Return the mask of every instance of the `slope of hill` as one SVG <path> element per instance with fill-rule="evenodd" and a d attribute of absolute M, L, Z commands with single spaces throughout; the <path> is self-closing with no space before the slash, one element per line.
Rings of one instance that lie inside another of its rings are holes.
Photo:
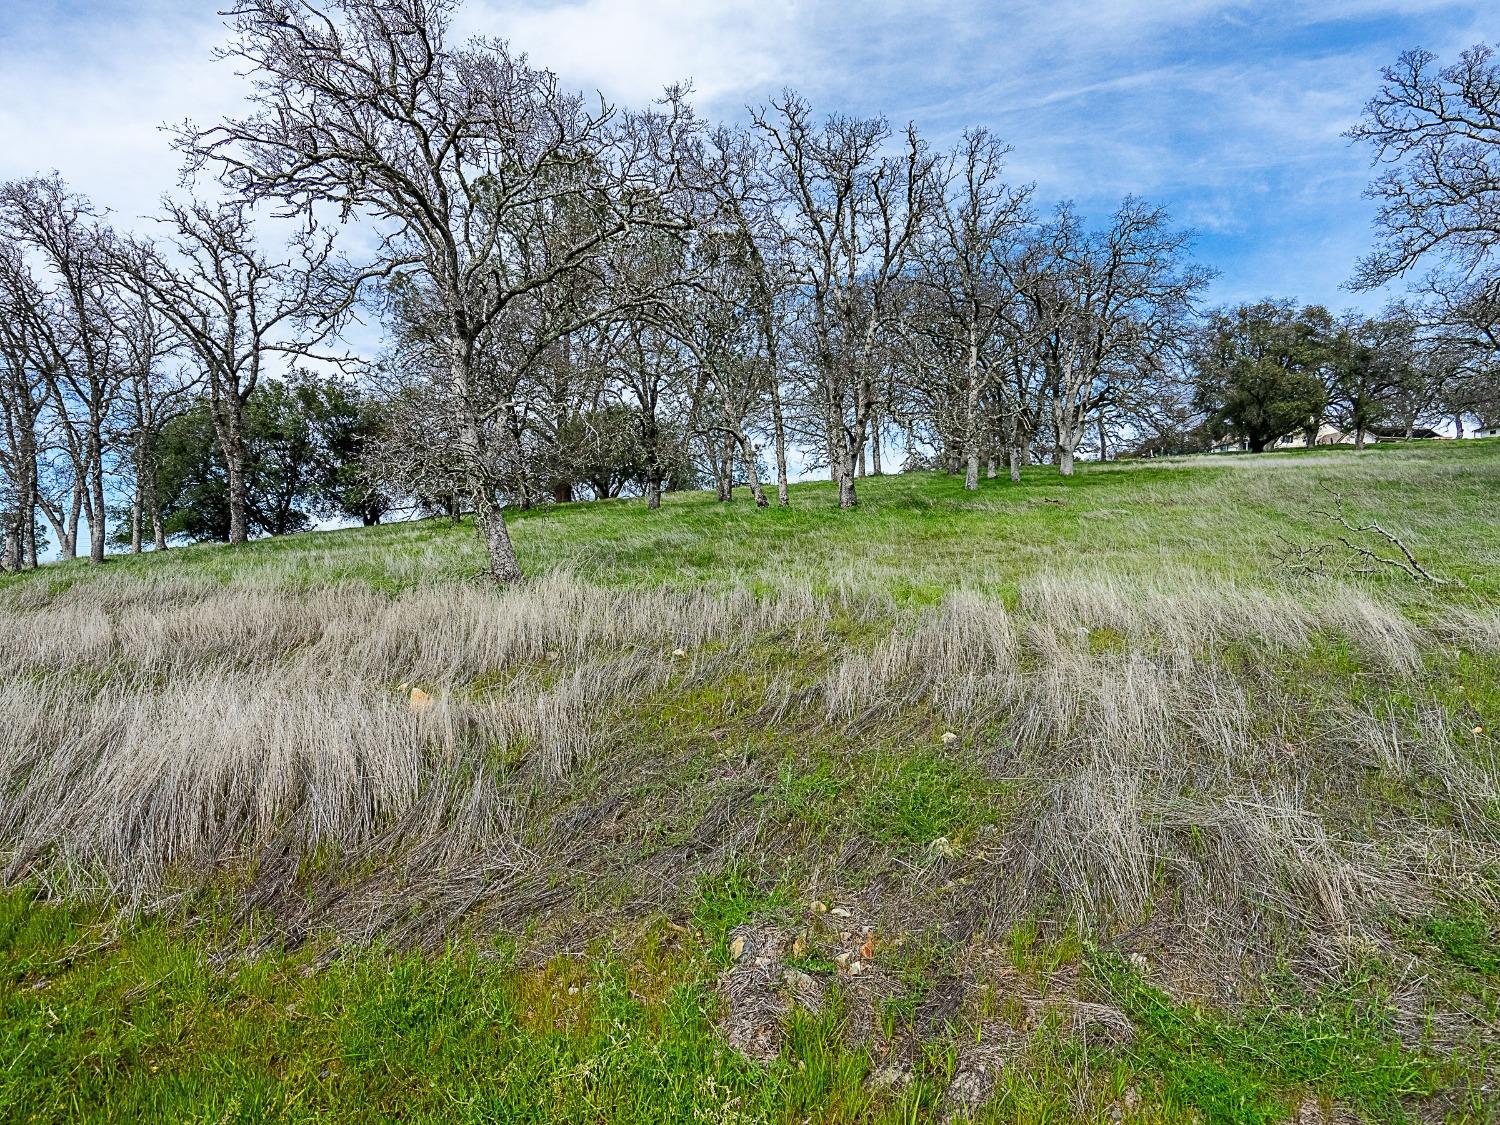
<path fill-rule="evenodd" d="M 1495 1113 L 1500 967 L 1500 441 L 1088 467 L 1068 481 L 1043 468 L 966 493 L 950 478 L 922 473 L 861 482 L 861 509 L 840 514 L 829 485 L 798 485 L 786 510 L 676 494 L 656 514 L 631 501 L 516 512 L 514 536 L 531 580 L 513 591 L 487 587 L 472 529 L 434 521 L 60 567 L 0 581 L 0 854 L 10 889 L 1 903 L 0 1100 L 24 1118 L 335 1119 L 686 1121 L 1069 1120 L 1481 1119 Z"/>

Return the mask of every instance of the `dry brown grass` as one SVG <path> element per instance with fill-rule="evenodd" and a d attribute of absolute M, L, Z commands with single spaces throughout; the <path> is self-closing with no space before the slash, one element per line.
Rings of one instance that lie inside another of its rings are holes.
<path fill-rule="evenodd" d="M 964 863 L 995 905 L 995 921 L 1060 911 L 1085 931 L 1162 916 L 1252 943 L 1266 926 L 1338 936 L 1365 933 L 1385 912 L 1417 912 L 1444 892 L 1477 890 L 1471 873 L 1496 862 L 1497 771 L 1428 688 L 1429 669 L 1459 646 L 1494 652 L 1494 615 L 1464 611 L 1420 627 L 1365 587 L 1247 589 L 1186 575 L 1172 587 L 1103 570 L 1035 576 L 1013 602 L 963 589 L 921 613 L 863 593 L 776 596 L 604 588 L 556 574 L 501 593 L 476 585 L 437 586 L 389 597 L 352 584 L 307 589 L 225 585 L 205 579 L 108 577 L 50 594 L 37 582 L 0 594 L 0 843 L 5 881 L 38 880 L 57 894 L 93 893 L 145 905 L 231 879 L 278 910 L 311 882 L 361 935 L 408 926 L 417 903 L 438 934 L 482 896 L 562 904 L 561 878 L 597 867 L 609 823 L 654 761 L 639 729 L 642 708 L 734 683 L 736 676 L 802 655 L 810 690 L 787 683 L 778 707 L 742 700 L 744 714 L 800 740 L 838 745 L 892 731 L 958 730 L 985 769 L 1014 786 L 1014 806 L 996 812 L 993 838 Z M 768 832 L 751 798 L 770 784 L 746 759 L 697 832 L 753 848 Z M 568 806 L 575 775 L 608 747 L 626 755 L 589 804 Z M 836 621 L 891 625 L 874 645 L 843 645 Z M 1349 654 L 1353 670 L 1329 671 L 1319 659 L 1328 649 Z M 433 702 L 414 710 L 401 684 L 417 684 Z M 336 888 L 363 879 L 362 898 Z"/>
<path fill-rule="evenodd" d="M 1339 935 L 1366 933 L 1387 913 L 1419 912 L 1445 893 L 1486 893 L 1475 874 L 1498 859 L 1500 784 L 1494 759 L 1466 740 L 1462 721 L 1433 698 L 1426 662 L 1452 663 L 1440 630 L 1423 630 L 1364 590 L 1330 585 L 1299 593 L 1256 591 L 1186 580 L 1170 590 L 1106 574 L 1041 577 L 1022 585 L 1016 611 L 975 595 L 956 596 L 868 654 L 856 653 L 835 666 L 824 680 L 828 720 L 875 730 L 910 706 L 927 703 L 969 737 L 1021 794 L 984 876 L 1005 889 L 994 898 L 1007 918 L 1064 911 L 1085 931 L 1156 912 L 1241 937 L 1271 923 Z M 1328 669 L 1328 651 L 1347 651 L 1356 663 L 1347 673 Z M 1463 636 L 1472 637 L 1475 617 L 1462 619 Z"/>
<path fill-rule="evenodd" d="M 604 742 L 604 726 L 626 701 L 650 696 L 669 679 L 685 685 L 711 675 L 756 635 L 799 622 L 814 610 L 812 601 L 601 589 L 554 575 L 502 595 L 480 588 L 449 587 L 388 598 L 355 587 L 280 593 L 189 582 L 100 581 L 43 602 L 30 586 L 0 609 L 0 631 L 9 640 L 0 654 L 0 837 L 9 853 L 5 878 L 40 877 L 61 892 L 100 890 L 139 901 L 179 881 L 198 882 L 212 872 L 263 865 L 268 853 L 303 863 L 321 855 L 362 863 L 388 847 L 388 859 L 521 853 L 519 811 L 527 784 L 554 782 Z M 411 683 L 433 696 L 432 706 L 414 710 L 400 685 Z"/>

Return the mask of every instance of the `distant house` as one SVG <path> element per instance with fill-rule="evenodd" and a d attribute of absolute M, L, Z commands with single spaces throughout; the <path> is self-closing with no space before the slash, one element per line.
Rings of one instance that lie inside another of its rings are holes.
<path fill-rule="evenodd" d="M 1475 428 L 1468 433 L 1470 437 L 1477 438 L 1500 437 L 1500 423 L 1481 426 Z"/>
<path fill-rule="evenodd" d="M 1320 425 L 1314 444 L 1320 446 L 1354 444 L 1355 440 L 1354 435 L 1325 422 Z M 1304 448 L 1307 444 L 1305 431 L 1299 430 L 1284 436 L 1275 442 L 1271 448 L 1278 449 Z"/>
<path fill-rule="evenodd" d="M 1217 454 L 1240 452 L 1248 451 L 1248 445 L 1245 439 L 1229 436 L 1220 439 L 1209 446 L 1207 452 Z"/>

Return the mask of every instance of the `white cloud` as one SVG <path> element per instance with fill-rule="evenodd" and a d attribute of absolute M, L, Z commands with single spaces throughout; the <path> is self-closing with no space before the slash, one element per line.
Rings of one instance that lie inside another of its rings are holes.
<path fill-rule="evenodd" d="M 968 125 L 985 124 L 1014 145 L 1013 175 L 1037 181 L 1043 198 L 1074 197 L 1094 215 L 1127 191 L 1165 199 L 1227 255 L 1221 291 L 1302 269 L 1317 280 L 1287 276 L 1284 287 L 1330 301 L 1366 237 L 1365 160 L 1340 138 L 1395 52 L 1418 41 L 1446 55 L 1483 37 L 1485 5 L 1478 0 L 1331 0 L 1325 4 L 1136 0 L 943 0 L 918 7 L 896 0 L 671 2 L 667 0 L 467 0 L 458 30 L 506 38 L 574 86 L 600 88 L 609 98 L 640 105 L 670 82 L 692 79 L 706 115 L 730 118 L 789 84 L 807 93 L 818 107 L 912 119 L 940 144 Z M 75 0 L 11 2 L 0 22 L 0 178 L 58 168 L 70 182 L 116 210 L 125 225 L 175 183 L 177 163 L 157 125 L 186 116 L 208 121 L 234 108 L 243 90 L 230 65 L 208 60 L 223 28 L 204 0 L 99 0 L 93 15 Z"/>
<path fill-rule="evenodd" d="M 572 83 L 603 90 L 608 96 L 639 104 L 659 96 L 664 85 L 692 79 L 703 103 L 716 103 L 786 81 L 788 46 L 795 53 L 803 20 L 793 0 L 728 0 L 722 3 L 682 3 L 671 0 L 580 0 L 563 3 L 506 3 L 501 0 L 473 0 L 461 14 L 463 29 L 507 39 L 531 55 L 533 62 L 556 70 Z"/>
<path fill-rule="evenodd" d="M 160 127 L 190 116 L 207 120 L 233 108 L 240 96 L 240 84 L 228 68 L 210 62 L 211 47 L 223 36 L 219 21 L 197 4 L 139 2 L 111 6 L 108 16 L 63 15 L 62 6 L 42 4 L 29 9 L 29 18 L 5 17 L 12 22 L 0 26 L 0 151 L 0 177 L 10 178 L 58 169 L 69 183 L 115 211 L 120 225 L 133 226 L 138 215 L 154 211 L 160 194 L 175 187 L 179 163 Z"/>

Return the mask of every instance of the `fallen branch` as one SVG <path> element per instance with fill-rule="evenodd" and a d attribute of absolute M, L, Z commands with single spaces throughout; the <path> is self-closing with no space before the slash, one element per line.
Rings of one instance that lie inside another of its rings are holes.
<path fill-rule="evenodd" d="M 1374 521 L 1361 525 L 1350 520 L 1344 510 L 1344 501 L 1340 493 L 1329 490 L 1334 502 L 1334 510 L 1314 509 L 1313 513 L 1335 521 L 1347 532 L 1337 537 L 1339 542 L 1356 557 L 1378 565 L 1397 569 L 1415 581 L 1424 581 L 1436 585 L 1447 585 L 1452 581 L 1434 574 L 1419 563 L 1410 548 L 1397 536 Z M 1375 535 L 1400 552 L 1400 557 L 1384 554 L 1351 539 L 1351 535 Z M 1362 572 L 1374 572 L 1373 566 Z"/>

